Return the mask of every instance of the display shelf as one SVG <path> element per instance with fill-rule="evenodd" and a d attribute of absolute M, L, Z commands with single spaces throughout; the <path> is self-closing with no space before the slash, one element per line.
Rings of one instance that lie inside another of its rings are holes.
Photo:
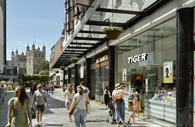
<path fill-rule="evenodd" d="M 149 105 L 150 115 L 153 117 L 164 120 L 169 122 L 176 123 L 176 106 L 174 104 L 162 102 L 159 101 L 149 100 Z"/>

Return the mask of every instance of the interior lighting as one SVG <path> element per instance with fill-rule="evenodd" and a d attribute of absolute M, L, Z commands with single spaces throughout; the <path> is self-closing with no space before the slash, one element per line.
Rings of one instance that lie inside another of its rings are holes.
<path fill-rule="evenodd" d="M 188 1 L 183 3 L 183 4 L 181 5 L 186 6 L 192 3 L 193 2 L 195 2 L 195 0 L 188 0 Z"/>
<path fill-rule="evenodd" d="M 151 22 L 148 23 L 136 29 L 134 32 L 137 32 L 142 30 L 152 24 L 151 23 Z"/>
<path fill-rule="evenodd" d="M 101 53 L 101 52 L 106 50 L 107 48 L 108 50 L 107 46 L 104 47 L 96 51 L 96 54 Z"/>
<path fill-rule="evenodd" d="M 167 16 L 173 13 L 178 9 L 176 8 L 175 8 L 170 11 L 160 16 L 152 21 L 152 23 L 154 23 L 161 20 L 162 19 Z"/>
<path fill-rule="evenodd" d="M 118 39 L 111 43 L 111 45 L 115 45 L 116 44 L 120 41 L 122 41 L 122 40 L 127 38 L 133 34 L 130 33 Z"/>

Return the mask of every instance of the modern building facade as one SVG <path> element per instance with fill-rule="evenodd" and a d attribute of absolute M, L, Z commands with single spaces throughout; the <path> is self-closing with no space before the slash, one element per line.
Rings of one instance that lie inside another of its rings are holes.
<path fill-rule="evenodd" d="M 38 71 L 38 67 L 37 65 L 42 62 L 45 61 L 46 53 L 46 48 L 44 45 L 41 50 L 39 47 L 37 49 L 34 44 L 31 46 L 31 49 L 28 45 L 26 48 L 26 70 L 27 74 L 33 75 L 31 74 L 37 74 L 39 70 Z"/>
<path fill-rule="evenodd" d="M 4 69 L 5 63 L 6 65 L 6 0 L 0 0 L 0 74 L 2 74 Z"/>
<path fill-rule="evenodd" d="M 73 83 L 76 87 L 80 80 L 84 80 L 87 87 L 91 90 L 90 97 L 96 100 L 102 100 L 104 87 L 109 86 L 111 93 L 114 88 L 114 84 L 118 82 L 122 82 L 127 85 L 125 86 L 130 95 L 135 90 L 141 94 L 142 102 L 142 109 L 144 113 L 143 118 L 148 118 L 152 120 L 161 120 L 168 124 L 180 127 L 187 126 L 191 127 L 195 125 L 194 118 L 194 112 L 195 108 L 194 101 L 194 37 L 194 14 L 195 1 L 191 0 L 155 0 L 141 1 L 133 0 L 129 1 L 123 0 L 115 1 L 109 0 L 103 1 L 95 0 L 90 2 L 89 6 L 82 17 L 74 21 L 74 27 L 70 33 L 66 33 L 66 26 L 64 32 L 64 41 L 62 44 L 62 50 L 61 55 L 54 60 L 55 62 L 51 63 L 51 68 L 58 68 L 62 66 L 66 68 L 64 73 L 67 80 L 63 79 L 68 83 Z M 124 30 L 117 39 L 111 40 L 101 31 L 102 26 L 118 26 L 123 27 Z M 76 55 L 80 60 L 76 63 L 71 63 L 70 58 Z M 126 104 L 129 102 L 128 98 L 125 98 Z M 79 2 L 75 2 L 76 6 L 81 4 Z"/>

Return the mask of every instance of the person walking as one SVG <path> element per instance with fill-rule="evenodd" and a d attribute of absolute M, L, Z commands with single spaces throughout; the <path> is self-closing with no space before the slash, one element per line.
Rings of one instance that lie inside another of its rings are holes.
<path fill-rule="evenodd" d="M 67 87 L 67 89 L 65 91 L 65 106 L 67 109 L 67 111 L 69 111 L 71 103 L 72 103 L 73 95 L 74 97 L 73 90 L 73 85 L 72 84 L 68 84 Z M 69 113 L 67 114 L 70 122 L 72 122 L 71 116 Z"/>
<path fill-rule="evenodd" d="M 32 127 L 32 123 L 31 110 L 31 106 L 30 101 L 25 91 L 25 88 L 22 86 L 17 86 L 15 89 L 16 94 L 15 97 L 11 98 L 8 103 L 8 107 L 7 120 L 8 120 L 7 125 L 6 127 Z"/>
<path fill-rule="evenodd" d="M 141 109 L 141 100 L 140 96 L 138 92 L 135 92 L 134 95 L 133 104 L 135 112 L 137 114 L 138 120 L 139 118 L 139 112 Z"/>
<path fill-rule="evenodd" d="M 87 108 L 86 105 L 87 101 L 89 101 L 88 95 L 86 94 L 84 94 L 84 90 L 83 90 L 82 86 L 78 85 L 80 86 L 77 86 L 77 93 L 74 95 L 72 103 L 70 107 L 69 113 L 71 114 L 72 112 L 73 114 L 76 127 L 86 127 L 86 125 L 85 118 L 87 113 L 86 108 Z"/>
<path fill-rule="evenodd" d="M 36 113 L 37 121 L 37 125 L 43 124 L 42 123 L 42 118 L 45 107 L 46 105 L 47 107 L 47 101 L 45 93 L 46 92 L 42 90 L 42 86 L 40 83 L 38 86 L 37 84 L 37 89 L 34 93 L 34 95 L 32 104 L 34 107 L 36 103 L 37 112 Z"/>
<path fill-rule="evenodd" d="M 104 102 L 107 107 L 108 105 L 108 104 L 110 96 L 109 89 L 107 85 L 104 91 Z"/>
<path fill-rule="evenodd" d="M 112 98 L 114 102 L 115 114 L 115 118 L 117 123 L 117 127 L 120 127 L 120 124 L 123 124 L 124 127 L 125 123 L 125 103 L 123 98 L 126 94 L 127 95 L 129 94 L 125 91 L 123 89 L 122 83 L 117 83 L 115 86 L 115 88 L 113 92 L 112 93 Z"/>

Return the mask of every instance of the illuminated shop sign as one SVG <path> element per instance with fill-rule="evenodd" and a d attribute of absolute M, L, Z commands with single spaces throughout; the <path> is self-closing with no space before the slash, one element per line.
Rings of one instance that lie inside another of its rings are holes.
<path fill-rule="evenodd" d="M 128 57 L 128 63 L 134 63 L 142 61 L 146 61 L 147 59 L 148 54 L 147 53 L 143 53 L 141 54 Z"/>

